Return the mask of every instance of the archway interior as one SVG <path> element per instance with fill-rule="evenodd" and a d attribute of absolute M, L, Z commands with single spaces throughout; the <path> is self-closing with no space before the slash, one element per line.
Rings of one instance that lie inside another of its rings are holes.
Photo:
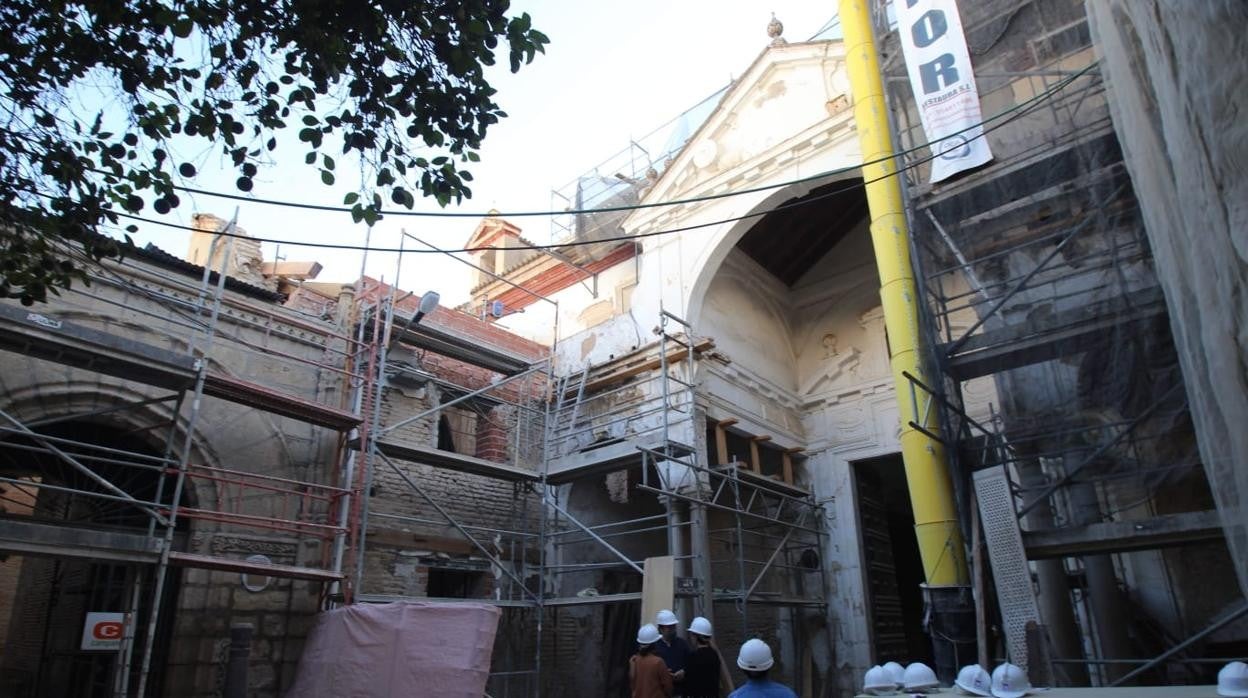
<path fill-rule="evenodd" d="M 826 183 L 799 197 L 784 201 L 748 228 L 715 270 L 695 315 L 702 331 L 715 337 L 716 347 L 732 361 L 724 367 L 709 366 L 701 384 L 708 403 L 707 442 L 729 462 L 749 461 L 765 478 L 793 478 L 796 486 L 812 490 L 845 474 L 816 473 L 789 449 L 796 447 L 825 451 L 840 443 L 887 453 L 892 433 L 877 426 L 873 402 L 891 389 L 887 339 L 880 307 L 879 283 L 862 180 L 855 178 Z M 757 525 L 735 534 L 736 521 L 730 512 L 709 512 L 714 584 L 730 586 L 742 575 L 748 584 L 760 570 L 774 549 L 776 531 Z M 776 640 L 782 648 L 809 647 L 815 640 L 806 629 L 821 626 L 802 609 L 760 605 L 751 605 L 747 617 L 727 607 L 715 611 L 723 623 L 715 628 L 725 644 L 755 635 Z M 756 586 L 756 593 L 778 597 L 801 596 L 802 576 L 771 571 Z M 912 535 L 901 521 L 898 536 L 902 545 L 895 553 L 898 571 L 918 570 Z M 858 547 L 847 540 L 857 535 L 853 527 L 828 532 L 842 549 Z M 903 477 L 898 512 L 908 509 Z M 718 439 L 712 422 L 731 424 Z M 917 594 L 918 580 L 897 581 Z M 746 560 L 744 570 L 733 569 L 738 555 Z M 882 513 L 885 527 L 894 522 L 889 512 Z M 711 452 L 712 463 L 720 465 L 720 454 Z M 836 459 L 821 457 L 822 468 Z M 802 613 L 802 623 L 791 619 Z"/>
<path fill-rule="evenodd" d="M 81 698 L 112 696 L 118 652 L 82 651 L 81 640 L 87 612 L 130 612 L 135 583 L 141 585 L 136 619 L 135 665 L 146 633 L 154 580 L 154 566 L 57 555 L 54 549 L 46 555 L 9 555 L 0 559 L 0 696 L 54 695 Z M 99 477 L 136 499 L 168 506 L 172 502 L 173 480 L 160 465 L 161 451 L 150 441 L 155 433 L 89 420 L 69 420 L 36 428 L 55 448 L 90 470 L 90 476 L 31 437 L 16 435 L 0 442 L 0 476 L 21 481 L 0 483 L 0 517 L 102 531 L 147 534 L 150 516 L 132 503 L 99 496 L 116 494 L 94 478 Z M 159 687 L 171 631 L 179 578 L 177 569 L 169 569 L 165 590 L 149 685 Z M 177 529 L 185 531 L 188 523 L 183 518 Z"/>

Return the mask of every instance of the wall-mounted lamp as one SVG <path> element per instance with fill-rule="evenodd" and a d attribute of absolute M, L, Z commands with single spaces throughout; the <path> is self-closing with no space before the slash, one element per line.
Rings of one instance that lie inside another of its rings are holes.
<path fill-rule="evenodd" d="M 417 311 L 405 324 L 403 328 L 404 331 L 417 324 L 428 314 L 434 311 L 438 306 L 440 299 L 440 294 L 435 291 L 427 291 L 420 299 Z"/>

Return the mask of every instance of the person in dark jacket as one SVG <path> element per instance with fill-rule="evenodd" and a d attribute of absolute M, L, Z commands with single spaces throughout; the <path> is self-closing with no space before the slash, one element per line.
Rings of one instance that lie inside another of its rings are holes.
<path fill-rule="evenodd" d="M 683 689 L 685 698 L 720 698 L 721 694 L 719 689 L 722 659 L 718 650 L 712 643 L 713 630 L 708 618 L 696 617 L 690 624 L 688 633 L 692 641 L 692 652 L 687 659 Z"/>
<path fill-rule="evenodd" d="M 688 658 L 692 651 L 687 642 L 676 634 L 678 619 L 672 611 L 665 609 L 657 612 L 655 624 L 661 634 L 661 640 L 655 644 L 654 653 L 663 659 L 672 674 L 675 686 L 674 696 L 684 696 L 684 682 Z"/>

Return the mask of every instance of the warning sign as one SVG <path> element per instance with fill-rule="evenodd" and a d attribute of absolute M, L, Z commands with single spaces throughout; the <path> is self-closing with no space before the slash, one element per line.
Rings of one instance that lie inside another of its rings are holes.
<path fill-rule="evenodd" d="M 125 618 L 126 614 L 114 612 L 88 612 L 86 618 L 82 637 L 81 650 L 104 651 L 116 651 L 120 649 L 125 627 Z"/>

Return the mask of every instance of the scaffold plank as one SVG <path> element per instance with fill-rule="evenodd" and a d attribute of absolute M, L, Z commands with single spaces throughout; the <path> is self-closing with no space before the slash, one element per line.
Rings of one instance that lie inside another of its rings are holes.
<path fill-rule="evenodd" d="M 1085 351 L 1111 328 L 1130 322 L 1154 317 L 1166 311 L 1161 288 L 1152 288 L 1128 295 L 1058 313 L 1045 320 L 985 332 L 968 338 L 948 360 L 949 372 L 962 381 Z"/>
<path fill-rule="evenodd" d="M 737 477 L 742 481 L 760 488 L 774 491 L 778 493 L 797 498 L 809 497 L 811 492 L 800 487 L 753 471 L 748 463 L 739 461 L 725 466 L 720 466 L 714 469 L 723 472 L 735 468 L 737 472 Z"/>
<path fill-rule="evenodd" d="M 1022 539 L 1029 560 L 1079 555 L 1114 553 L 1153 549 L 1189 543 L 1224 539 L 1224 533 L 1218 511 L 1211 510 L 1150 517 L 1146 519 L 1100 522 L 1084 526 L 1022 532 Z"/>
<path fill-rule="evenodd" d="M 175 551 L 169 554 L 170 563 L 177 566 L 232 572 L 283 578 L 300 579 L 323 582 L 331 582 L 343 579 L 344 574 L 321 569 L 275 564 L 263 564 L 236 559 L 215 557 Z"/>
<path fill-rule="evenodd" d="M 8 518 L 0 520 L 0 551 L 13 554 L 151 564 L 158 561 L 161 539 L 141 533 L 95 528 L 90 529 L 62 524 Z"/>
<path fill-rule="evenodd" d="M 495 462 L 471 456 L 438 449 L 390 441 L 380 440 L 375 443 L 379 452 L 391 458 L 510 481 L 537 482 L 540 478 L 537 472 L 508 464 Z M 358 441 L 352 441 L 352 447 L 359 447 Z"/>
<path fill-rule="evenodd" d="M 480 338 L 464 336 L 444 328 L 426 324 L 422 324 L 409 327 L 394 327 L 394 340 L 418 348 L 423 349 L 505 375 L 513 375 L 529 369 L 533 362 L 522 356 L 484 343 Z"/>
<path fill-rule="evenodd" d="M 346 431 L 359 425 L 362 420 L 360 416 L 351 412 L 308 400 L 261 385 L 213 372 L 205 376 L 204 394 L 238 404 L 249 406 L 274 414 L 340 431 Z"/>
<path fill-rule="evenodd" d="M 642 450 L 646 449 L 652 452 L 661 450 L 663 444 L 653 439 L 643 443 L 630 439 L 622 439 L 552 459 L 547 464 L 547 482 L 551 484 L 563 484 L 588 475 L 611 472 L 640 464 L 642 459 Z M 680 458 L 692 454 L 692 449 L 686 445 L 668 441 L 671 457 Z"/>

